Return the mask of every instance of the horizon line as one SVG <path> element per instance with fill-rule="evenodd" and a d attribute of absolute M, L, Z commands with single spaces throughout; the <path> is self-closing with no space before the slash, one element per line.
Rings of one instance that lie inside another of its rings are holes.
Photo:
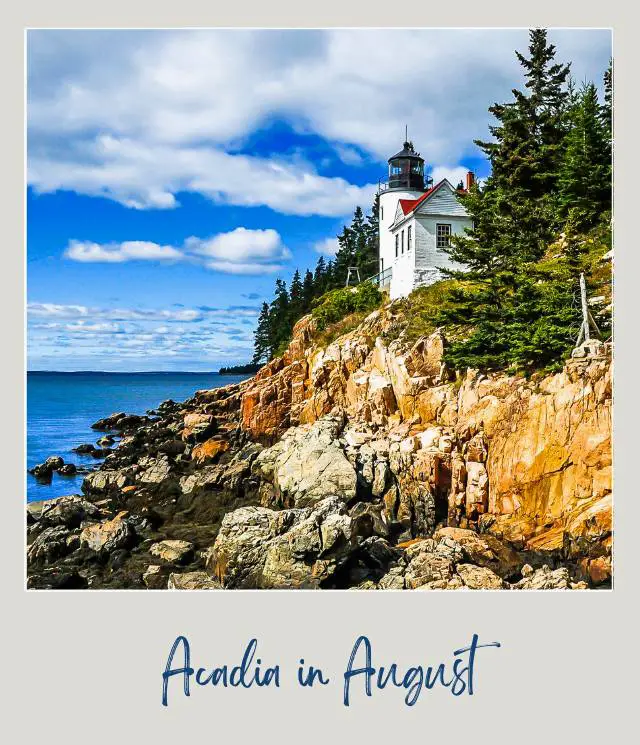
<path fill-rule="evenodd" d="M 74 374 L 173 374 L 177 373 L 184 374 L 219 374 L 221 370 L 203 370 L 199 371 L 181 370 L 133 370 L 129 371 L 89 370 L 59 370 L 39 369 L 37 370 L 26 370 L 27 374 L 33 373 Z M 239 367 L 244 365 L 231 365 L 227 367 Z"/>

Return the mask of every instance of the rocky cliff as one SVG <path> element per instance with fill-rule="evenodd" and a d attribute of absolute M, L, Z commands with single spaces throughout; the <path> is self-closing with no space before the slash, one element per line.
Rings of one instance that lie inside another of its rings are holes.
<path fill-rule="evenodd" d="M 560 373 L 527 377 L 469 371 L 458 379 L 442 362 L 445 339 L 438 332 L 409 344 L 402 335 L 403 302 L 395 302 L 370 315 L 356 329 L 326 346 L 319 345 L 311 316 L 297 322 L 289 349 L 247 382 L 221 389 L 202 391 L 184 403 L 165 402 L 149 419 L 107 418 L 99 426 L 121 433 L 121 441 L 99 469 L 84 480 L 84 493 L 30 508 L 28 542 L 29 585 L 33 587 L 71 586 L 166 587 L 556 588 L 606 586 L 611 582 L 612 501 L 611 492 L 611 350 L 601 344 L 598 354 L 570 359 Z"/>

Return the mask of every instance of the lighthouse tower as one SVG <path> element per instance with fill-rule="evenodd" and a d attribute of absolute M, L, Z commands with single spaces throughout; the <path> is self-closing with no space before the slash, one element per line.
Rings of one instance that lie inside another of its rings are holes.
<path fill-rule="evenodd" d="M 417 200 L 425 191 L 424 166 L 424 160 L 415 150 L 412 142 L 405 140 L 402 150 L 388 159 L 388 179 L 386 184 L 381 185 L 380 192 L 379 230 L 380 242 L 379 252 L 380 262 L 379 272 L 388 274 L 394 262 L 395 254 L 395 239 L 390 229 L 395 220 L 399 200 Z"/>
<path fill-rule="evenodd" d="M 459 191 L 445 178 L 436 184 L 425 183 L 424 162 L 409 140 L 404 142 L 403 149 L 388 160 L 389 170 L 387 182 L 380 187 L 379 234 L 379 273 L 375 279 L 377 285 L 387 290 L 391 299 L 408 296 L 417 287 L 433 284 L 446 276 L 446 270 L 464 270 L 463 266 L 454 264 L 449 252 L 453 236 L 463 236 L 472 226 L 472 221 L 459 197 L 472 188 L 474 179 L 472 172 L 467 173 L 467 186 Z"/>

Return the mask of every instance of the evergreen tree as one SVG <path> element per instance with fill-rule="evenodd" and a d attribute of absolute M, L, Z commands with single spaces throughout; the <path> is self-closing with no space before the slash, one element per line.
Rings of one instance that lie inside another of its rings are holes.
<path fill-rule="evenodd" d="M 513 102 L 492 105 L 489 109 L 499 123 L 490 126 L 493 142 L 475 141 L 491 160 L 491 174 L 482 187 L 476 184 L 461 199 L 473 221 L 473 228 L 463 237 L 453 238 L 449 253 L 452 259 L 467 266 L 467 272 L 447 272 L 464 282 L 454 288 L 439 322 L 466 327 L 471 333 L 452 343 L 447 353 L 448 361 L 457 366 L 502 367 L 510 365 L 525 367 L 556 358 L 560 347 L 568 343 L 567 322 L 576 315 L 571 303 L 575 286 L 564 277 L 556 282 L 555 275 L 544 280 L 536 266 L 560 225 L 558 205 L 558 184 L 565 143 L 570 90 L 568 84 L 569 66 L 555 62 L 555 48 L 547 42 L 545 29 L 530 30 L 529 56 L 515 52 L 525 72 L 525 91 L 513 89 Z"/>
<path fill-rule="evenodd" d="M 559 171 L 559 199 L 562 212 L 571 222 L 574 229 L 587 229 L 595 223 L 603 212 L 611 209 L 611 159 L 607 132 L 603 120 L 596 87 L 592 82 L 583 86 L 574 105 L 567 116 L 571 125 L 565 140 L 564 156 Z"/>
<path fill-rule="evenodd" d="M 604 77 L 604 103 L 601 108 L 601 117 L 606 136 L 608 163 L 608 181 L 612 184 L 613 156 L 613 63 L 611 59 L 608 68 L 605 72 Z"/>
<path fill-rule="evenodd" d="M 335 264 L 335 260 L 329 260 L 326 265 L 324 276 L 325 280 L 324 288 L 323 293 L 331 289 L 344 286 L 344 279 L 341 285 L 337 279 Z"/>
<path fill-rule="evenodd" d="M 307 269 L 304 276 L 302 292 L 303 308 L 304 313 L 308 312 L 310 308 L 315 295 L 314 274 L 308 269 Z"/>
<path fill-rule="evenodd" d="M 530 30 L 529 58 L 516 51 L 516 55 L 525 72 L 525 92 L 513 89 L 515 101 L 504 104 L 495 104 L 488 110 L 499 120 L 499 125 L 489 127 L 497 142 L 476 142 L 490 157 L 492 167 L 492 177 L 504 188 L 519 190 L 532 197 L 544 196 L 555 187 L 563 139 L 566 131 L 564 114 L 568 100 L 568 90 L 567 85 L 570 67 L 555 62 L 555 47 L 547 42 L 547 33 L 545 29 Z"/>
<path fill-rule="evenodd" d="M 339 248 L 333 261 L 331 276 L 331 280 L 327 283 L 330 288 L 344 287 L 347 279 L 348 268 L 355 265 L 356 235 L 351 227 L 344 226 L 341 234 L 337 236 Z M 357 210 L 362 218 L 362 210 L 358 207 Z"/>
<path fill-rule="evenodd" d="M 295 322 L 303 313 L 303 285 L 301 279 L 299 270 L 297 268 L 290 283 L 289 298 L 289 311 L 291 319 L 291 327 Z"/>
<path fill-rule="evenodd" d="M 603 123 L 608 134 L 609 141 L 611 142 L 612 138 L 613 122 L 613 61 L 610 59 L 609 65 L 603 76 L 604 84 L 604 103 L 602 107 L 602 117 Z"/>
<path fill-rule="evenodd" d="M 316 265 L 314 276 L 314 296 L 317 297 L 324 293 L 327 282 L 327 274 L 326 263 L 324 257 L 320 256 Z"/>
<path fill-rule="evenodd" d="M 256 330 L 254 336 L 254 354 L 252 360 L 255 364 L 266 361 L 270 358 L 271 352 L 270 342 L 269 313 L 269 305 L 264 301 L 258 318 Z"/>
<path fill-rule="evenodd" d="M 275 285 L 275 292 L 274 297 L 269 309 L 269 357 L 273 358 L 289 337 L 290 331 L 289 304 L 289 296 L 287 290 L 286 283 L 281 279 L 277 279 Z"/>
<path fill-rule="evenodd" d="M 366 218 L 362 210 L 359 206 L 355 209 L 351 224 L 344 227 L 342 232 L 338 237 L 339 248 L 334 261 L 333 276 L 330 286 L 334 288 L 344 287 L 346 282 L 349 267 L 357 267 L 362 281 L 378 273 L 379 224 L 378 220 L 379 208 L 379 197 L 376 195 L 371 212 Z"/>
<path fill-rule="evenodd" d="M 379 194 L 376 194 L 374 200 L 371 210 L 364 225 L 365 245 L 364 251 L 356 257 L 356 263 L 360 269 L 362 279 L 364 280 L 375 275 L 379 272 L 379 213 L 380 209 L 379 200 Z"/>

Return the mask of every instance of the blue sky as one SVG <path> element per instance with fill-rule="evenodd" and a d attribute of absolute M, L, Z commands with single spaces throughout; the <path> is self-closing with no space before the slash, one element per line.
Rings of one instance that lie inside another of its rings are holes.
<path fill-rule="evenodd" d="M 379 178 L 386 174 L 386 159 L 401 147 L 405 126 L 436 180 L 445 176 L 456 183 L 470 167 L 481 179 L 489 170 L 472 140 L 487 137 L 488 105 L 509 99 L 511 89 L 523 80 L 513 51 L 527 49 L 527 30 L 422 30 L 198 31 L 29 31 L 28 36 L 28 181 L 27 206 L 28 336 L 29 369 L 81 370 L 212 370 L 251 359 L 254 324 L 262 301 L 270 300 L 276 277 L 289 281 L 295 269 L 313 268 L 322 252 L 329 257 L 337 236 L 357 205 L 369 208 Z M 551 31 L 560 61 L 571 61 L 574 79 L 600 82 L 611 53 L 610 32 L 595 30 Z"/>

